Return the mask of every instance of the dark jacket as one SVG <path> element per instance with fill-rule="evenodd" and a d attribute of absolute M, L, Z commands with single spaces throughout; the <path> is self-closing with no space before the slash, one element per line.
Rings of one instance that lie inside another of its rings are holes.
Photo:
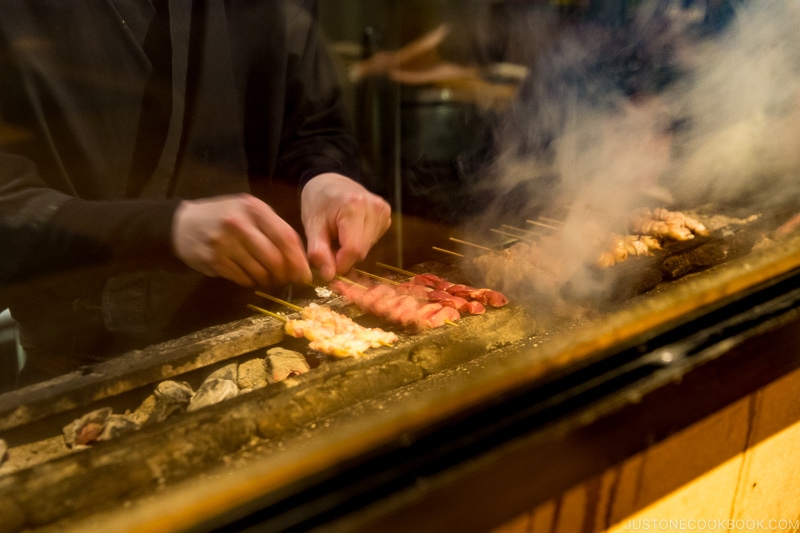
<path fill-rule="evenodd" d="M 197 289 L 214 284 L 171 258 L 171 219 L 179 200 L 250 191 L 255 179 L 288 178 L 299 184 L 320 173 L 332 171 L 355 177 L 357 159 L 331 63 L 325 52 L 316 23 L 316 2 L 300 0 L 91 0 L 0 0 L 0 246 L 0 304 L 8 305 L 21 327 L 21 336 L 29 352 L 88 360 L 160 340 L 179 331 L 170 327 L 190 304 L 209 302 L 208 318 L 226 302 L 210 302 Z"/>

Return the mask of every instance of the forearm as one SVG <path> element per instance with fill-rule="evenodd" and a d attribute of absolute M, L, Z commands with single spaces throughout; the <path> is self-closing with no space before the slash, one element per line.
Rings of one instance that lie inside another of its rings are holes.
<path fill-rule="evenodd" d="M 171 223 L 178 201 L 159 200 L 155 201 L 127 200 L 97 202 L 73 198 L 59 206 L 47 222 L 39 225 L 25 224 L 16 227 L 2 224 L 3 242 L 15 243 L 16 256 L 7 258 L 2 281 L 12 282 L 78 267 L 106 263 L 151 260 L 163 261 L 172 259 L 171 242 Z"/>

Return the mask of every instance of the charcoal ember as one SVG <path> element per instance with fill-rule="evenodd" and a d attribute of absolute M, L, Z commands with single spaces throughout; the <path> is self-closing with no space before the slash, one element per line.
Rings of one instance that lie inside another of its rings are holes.
<path fill-rule="evenodd" d="M 199 409 L 222 402 L 235 397 L 239 395 L 239 389 L 235 381 L 228 379 L 211 379 L 205 381 L 197 390 L 187 406 L 187 412 L 193 412 Z"/>
<path fill-rule="evenodd" d="M 134 411 L 126 414 L 126 418 L 141 427 L 148 423 L 148 421 L 151 417 L 155 409 L 158 402 L 155 394 L 150 394 Z"/>
<path fill-rule="evenodd" d="M 8 446 L 6 441 L 2 439 L 0 439 L 0 464 L 1 466 L 8 456 Z"/>
<path fill-rule="evenodd" d="M 671 254 L 662 261 L 660 268 L 666 278 L 675 279 L 697 271 L 703 270 L 749 253 L 755 242 L 758 235 L 754 232 L 743 230 L 734 233 L 730 233 L 718 239 L 712 239 L 684 253 Z"/>
<path fill-rule="evenodd" d="M 62 430 L 65 442 L 69 448 L 73 448 L 86 446 L 97 441 L 105 428 L 107 422 L 112 413 L 111 407 L 104 407 L 88 413 L 65 426 Z"/>
<path fill-rule="evenodd" d="M 237 384 L 240 390 L 240 394 L 265 387 L 267 384 L 267 371 L 264 359 L 259 358 L 255 358 L 239 364 Z"/>
<path fill-rule="evenodd" d="M 107 419 L 104 429 L 97 439 L 99 441 L 107 441 L 115 439 L 127 434 L 132 433 L 140 429 L 140 425 L 124 415 L 112 414 Z"/>
<path fill-rule="evenodd" d="M 267 381 L 271 384 L 283 381 L 288 378 L 297 375 L 304 374 L 310 370 L 310 366 L 304 355 L 298 352 L 278 347 L 268 349 L 265 361 L 267 372 Z"/>
<path fill-rule="evenodd" d="M 168 380 L 163 382 L 159 383 L 154 392 L 154 403 L 152 407 L 152 411 L 148 414 L 145 424 L 149 424 L 161 422 L 165 420 L 177 412 L 181 412 L 185 411 L 194 393 L 192 387 L 186 383 Z"/>
<path fill-rule="evenodd" d="M 216 370 L 210 374 L 205 378 L 204 382 L 210 381 L 216 379 L 224 379 L 236 382 L 238 378 L 238 363 L 231 363 L 220 368 Z"/>

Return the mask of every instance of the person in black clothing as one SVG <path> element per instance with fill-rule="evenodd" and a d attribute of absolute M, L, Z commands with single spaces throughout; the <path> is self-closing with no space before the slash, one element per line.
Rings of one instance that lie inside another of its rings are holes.
<path fill-rule="evenodd" d="M 96 2 L 0 0 L 0 133 L 0 282 L 0 308 L 8 307 L 20 328 L 20 339 L 28 357 L 27 372 L 39 379 L 249 312 L 235 289 L 311 281 L 313 268 L 327 281 L 360 261 L 390 225 L 389 204 L 358 184 L 358 160 L 330 59 L 326 55 L 316 22 L 316 3 L 308 0 L 205 0 L 103 0 Z M 250 193 L 279 178 L 293 180 L 300 188 L 301 215 L 306 241 L 264 201 Z"/>

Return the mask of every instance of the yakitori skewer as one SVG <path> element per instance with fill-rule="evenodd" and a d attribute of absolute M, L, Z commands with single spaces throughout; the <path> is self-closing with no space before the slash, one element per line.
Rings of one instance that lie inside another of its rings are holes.
<path fill-rule="evenodd" d="M 497 251 L 492 248 L 474 243 L 453 237 L 450 237 L 449 240 L 457 243 L 469 246 L 487 251 L 493 252 Z"/>
<path fill-rule="evenodd" d="M 535 242 L 535 239 L 504 231 L 494 228 L 490 228 L 490 231 L 504 236 L 513 238 L 524 242 L 531 243 Z"/>
<path fill-rule="evenodd" d="M 543 216 L 539 216 L 538 219 L 545 222 L 555 224 L 560 226 L 564 226 L 565 222 L 560 220 L 548 217 Z"/>
<path fill-rule="evenodd" d="M 509 225 L 504 223 L 500 226 L 502 227 L 519 234 L 528 235 L 539 237 L 545 236 L 545 234 L 537 231 L 528 230 Z"/>
<path fill-rule="evenodd" d="M 392 285 L 399 285 L 400 283 L 396 281 L 373 274 L 368 272 L 353 268 L 352 270 L 367 277 L 374 279 L 378 281 Z"/>
<path fill-rule="evenodd" d="M 247 307 L 253 310 L 281 321 L 283 322 L 287 322 L 287 317 L 270 311 L 251 304 L 247 304 Z"/>
<path fill-rule="evenodd" d="M 377 265 L 412 277 L 412 282 L 422 284 L 444 292 L 470 300 L 478 301 L 483 304 L 487 304 L 493 307 L 501 307 L 507 304 L 508 300 L 506 296 L 499 292 L 488 288 L 477 288 L 466 285 L 453 283 L 434 274 L 429 273 L 423 274 L 418 274 L 380 263 L 375 263 Z"/>
<path fill-rule="evenodd" d="M 406 270 L 390 265 L 379 262 L 376 262 L 375 265 L 379 267 L 401 274 L 411 277 L 415 276 L 416 274 L 410 271 Z"/>
<path fill-rule="evenodd" d="M 465 257 L 463 254 L 434 246 L 431 248 L 436 251 L 452 255 L 460 258 L 464 258 Z"/>
<path fill-rule="evenodd" d="M 557 230 L 562 229 L 558 226 L 552 225 L 553 224 L 548 224 L 538 221 L 527 219 L 525 222 L 539 227 L 543 227 L 548 229 Z"/>
<path fill-rule="evenodd" d="M 302 311 L 302 307 L 296 305 L 281 299 L 260 291 L 256 291 L 255 294 L 259 296 L 273 301 L 291 309 L 298 312 Z"/>
<path fill-rule="evenodd" d="M 389 346 L 398 340 L 396 334 L 376 328 L 366 328 L 356 323 L 351 319 L 329 308 L 312 303 L 304 308 L 265 293 L 256 290 L 257 295 L 264 297 L 301 313 L 301 319 L 290 319 L 252 305 L 248 307 L 283 321 L 286 333 L 297 338 L 305 337 L 309 342 L 309 348 L 324 353 L 338 357 L 361 356 L 367 349 L 382 346 Z"/>

